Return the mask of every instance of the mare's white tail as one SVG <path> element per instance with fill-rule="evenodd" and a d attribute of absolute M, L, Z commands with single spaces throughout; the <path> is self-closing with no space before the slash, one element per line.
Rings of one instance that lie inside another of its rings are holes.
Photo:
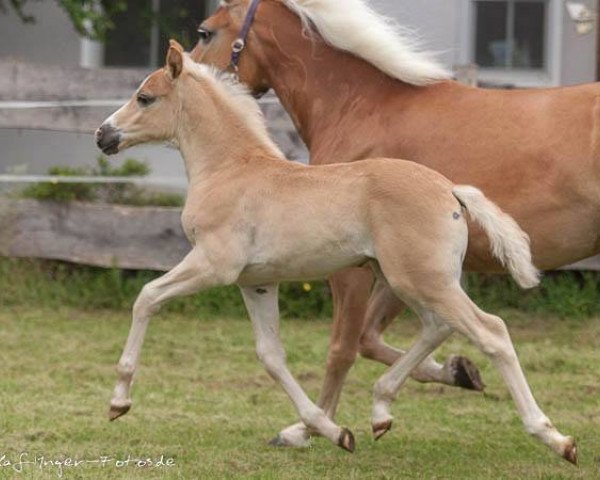
<path fill-rule="evenodd" d="M 483 193 L 475 187 L 464 185 L 458 185 L 453 188 L 453 194 L 466 209 L 471 217 L 486 233 L 490 241 L 493 256 L 498 259 L 522 288 L 531 288 L 539 285 L 539 272 L 532 262 L 529 237 L 519 226 L 514 219 L 485 197 Z"/>

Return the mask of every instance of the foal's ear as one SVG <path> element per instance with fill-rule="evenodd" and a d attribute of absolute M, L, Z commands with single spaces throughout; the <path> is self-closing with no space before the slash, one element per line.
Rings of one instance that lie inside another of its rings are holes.
<path fill-rule="evenodd" d="M 183 47 L 178 43 L 174 40 L 170 40 L 170 46 L 166 58 L 166 65 L 167 69 L 172 79 L 177 79 L 181 73 L 183 69 Z"/>
<path fill-rule="evenodd" d="M 175 48 L 181 52 L 182 54 L 184 51 L 184 50 L 183 46 L 174 39 L 170 39 L 169 42 L 169 46 Z"/>

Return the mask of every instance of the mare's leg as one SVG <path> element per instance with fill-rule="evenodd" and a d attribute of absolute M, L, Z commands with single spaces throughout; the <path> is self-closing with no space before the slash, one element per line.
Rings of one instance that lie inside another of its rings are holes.
<path fill-rule="evenodd" d="M 354 363 L 359 349 L 360 332 L 362 332 L 370 289 L 373 283 L 373 275 L 370 268 L 350 268 L 334 274 L 329 279 L 333 300 L 333 321 L 327 360 L 326 372 L 324 381 L 319 398 L 318 404 L 332 419 L 338 403 L 343 383 L 349 370 Z M 309 445 L 311 432 L 303 423 L 299 422 L 288 427 L 280 432 L 270 443 L 277 446 L 305 447 Z"/>
<path fill-rule="evenodd" d="M 219 284 L 216 272 L 200 250 L 194 249 L 185 257 L 183 261 L 166 274 L 144 286 L 133 307 L 133 319 L 128 338 L 117 368 L 119 377 L 111 402 L 109 417 L 112 421 L 128 412 L 131 406 L 130 390 L 135 372 L 137 368 L 141 349 L 149 321 L 152 315 L 156 313 L 165 301 L 175 297 L 192 294 L 202 289 Z"/>
<path fill-rule="evenodd" d="M 257 356 L 264 365 L 267 371 L 284 389 L 294 404 L 301 419 L 306 426 L 348 451 L 354 451 L 354 438 L 351 432 L 336 425 L 325 413 L 310 400 L 287 368 L 285 358 L 285 353 L 279 337 L 278 285 L 269 285 L 260 288 L 246 287 L 240 288 L 255 331 Z"/>
<path fill-rule="evenodd" d="M 383 341 L 382 336 L 383 331 L 390 325 L 393 320 L 406 306 L 394 293 L 385 280 L 379 278 L 375 283 L 368 305 L 366 316 L 365 327 L 360 340 L 360 352 L 362 356 L 388 365 L 394 364 L 405 352 L 390 346 Z M 438 363 L 433 357 L 429 356 L 410 373 L 411 378 L 423 383 L 435 382 L 480 391 L 485 388 L 477 368 L 467 357 L 453 355 L 443 365 Z"/>
<path fill-rule="evenodd" d="M 510 392 L 527 431 L 539 439 L 557 453 L 572 463 L 577 462 L 576 446 L 573 438 L 564 436 L 556 429 L 537 404 L 524 375 L 505 323 L 498 317 L 485 313 L 473 303 L 457 283 L 443 291 L 429 292 L 426 303 L 432 315 L 468 337 L 477 347 L 489 357 L 500 372 Z M 389 405 L 398 392 L 406 373 L 395 366 L 376 384 L 374 407 L 377 416 L 373 420 L 374 429 L 382 417 L 391 421 L 389 414 Z"/>

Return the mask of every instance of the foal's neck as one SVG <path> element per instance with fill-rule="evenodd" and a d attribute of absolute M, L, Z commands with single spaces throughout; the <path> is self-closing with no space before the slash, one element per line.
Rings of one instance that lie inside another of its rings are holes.
<path fill-rule="evenodd" d="M 257 134 L 245 120 L 224 99 L 220 91 L 213 94 L 206 90 L 200 91 L 197 85 L 190 85 L 185 90 L 176 136 L 180 151 L 184 160 L 190 187 L 209 179 L 215 175 L 233 169 L 256 168 L 256 162 L 272 159 L 280 159 L 284 157 L 273 145 Z"/>

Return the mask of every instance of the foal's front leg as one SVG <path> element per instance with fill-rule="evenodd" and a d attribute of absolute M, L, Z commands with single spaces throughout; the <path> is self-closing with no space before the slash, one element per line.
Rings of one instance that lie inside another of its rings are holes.
<path fill-rule="evenodd" d="M 114 390 L 109 413 L 110 420 L 114 420 L 128 412 L 131 406 L 130 389 L 139 361 L 140 352 L 149 321 L 152 315 L 156 313 L 164 302 L 175 297 L 192 294 L 202 289 L 217 285 L 219 282 L 216 274 L 203 253 L 196 247 L 185 257 L 183 261 L 166 274 L 144 286 L 133 307 L 133 319 L 128 338 L 117 368 L 119 377 L 117 384 Z"/>
<path fill-rule="evenodd" d="M 257 356 L 264 365 L 267 371 L 284 389 L 294 404 L 301 419 L 308 428 L 317 432 L 345 450 L 352 452 L 354 448 L 354 437 L 348 429 L 339 427 L 318 407 L 311 401 L 287 368 L 285 360 L 285 352 L 280 340 L 279 330 L 278 285 L 274 284 L 269 286 L 253 287 L 242 287 L 241 291 L 255 332 Z"/>

